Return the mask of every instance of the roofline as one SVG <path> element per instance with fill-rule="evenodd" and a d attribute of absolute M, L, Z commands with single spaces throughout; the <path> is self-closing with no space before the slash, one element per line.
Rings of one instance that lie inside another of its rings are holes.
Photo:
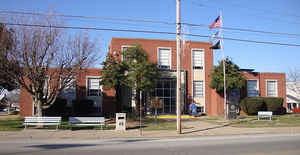
<path fill-rule="evenodd" d="M 241 71 L 247 73 L 248 73 L 252 74 L 250 73 L 254 73 L 267 74 L 287 74 L 283 72 L 253 72 Z"/>
<path fill-rule="evenodd" d="M 269 74 L 285 74 L 287 73 L 281 72 L 260 72 L 258 73 Z"/>
<path fill-rule="evenodd" d="M 141 38 L 128 38 L 116 37 L 112 37 L 111 40 L 116 39 L 125 39 L 129 40 L 127 39 L 132 40 L 149 40 L 164 41 L 170 41 L 175 42 L 176 40 L 161 39 L 155 39 Z M 203 43 L 211 45 L 213 43 L 208 42 L 198 41 L 186 41 L 188 42 L 199 43 Z"/>

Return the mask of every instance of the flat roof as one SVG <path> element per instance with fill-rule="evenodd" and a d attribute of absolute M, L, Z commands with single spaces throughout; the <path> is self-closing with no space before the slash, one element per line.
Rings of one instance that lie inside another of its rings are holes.
<path fill-rule="evenodd" d="M 141 38 L 128 38 L 116 37 L 112 37 L 111 41 L 113 39 L 123 39 L 138 40 L 149 40 L 164 41 L 169 41 L 176 42 L 176 40 L 161 39 L 155 39 Z M 194 41 L 186 40 L 186 42 L 202 43 L 209 44 L 213 44 L 210 42 L 198 41 Z"/>

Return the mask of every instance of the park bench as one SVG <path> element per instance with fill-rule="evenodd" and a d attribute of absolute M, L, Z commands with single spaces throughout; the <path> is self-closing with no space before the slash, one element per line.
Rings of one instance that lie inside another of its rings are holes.
<path fill-rule="evenodd" d="M 44 126 L 45 125 L 47 126 L 54 125 L 56 126 L 56 130 L 57 130 L 61 122 L 61 117 L 25 117 L 24 120 L 24 126 L 26 130 L 27 126 L 32 125 L 40 125 Z"/>
<path fill-rule="evenodd" d="M 71 128 L 71 130 L 73 125 L 86 126 L 99 126 L 97 125 L 101 126 L 101 129 L 103 129 L 104 124 L 105 126 L 105 121 L 104 117 L 69 117 L 69 121 Z"/>
<path fill-rule="evenodd" d="M 272 111 L 259 111 L 258 114 L 258 120 L 260 120 L 264 118 L 269 118 L 269 120 L 272 120 Z"/>

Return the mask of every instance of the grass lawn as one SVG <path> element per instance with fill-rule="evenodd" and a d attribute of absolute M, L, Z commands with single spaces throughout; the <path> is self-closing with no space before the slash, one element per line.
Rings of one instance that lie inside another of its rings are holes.
<path fill-rule="evenodd" d="M 174 120 L 170 120 L 172 121 L 165 119 L 157 119 L 157 121 L 153 118 L 146 118 L 143 120 L 143 124 L 144 128 L 143 129 L 147 131 L 154 130 L 176 130 L 176 121 Z"/>
<path fill-rule="evenodd" d="M 165 119 L 159 119 L 158 118 L 157 123 L 154 118 L 144 118 L 142 121 L 142 125 L 143 129 L 147 131 L 152 130 L 176 130 L 176 124 L 175 120 L 169 121 Z M 3 115 L 5 116 L 0 116 L 0 131 L 19 131 L 24 129 L 24 119 L 20 117 L 17 115 Z M 101 130 L 101 126 L 73 126 L 72 130 Z M 127 128 L 128 130 L 133 129 L 138 129 L 139 127 L 139 121 L 134 121 L 130 120 L 128 121 L 127 122 Z M 59 127 L 60 130 L 71 130 L 71 126 L 69 125 L 68 121 L 63 120 L 60 126 Z M 32 129 L 51 129 L 55 130 L 56 126 L 44 126 L 43 128 L 39 128 L 35 126 L 30 126 L 27 128 Z M 114 130 L 115 128 L 114 122 L 110 123 L 110 124 L 103 127 L 103 130 Z"/>
<path fill-rule="evenodd" d="M 257 120 L 257 116 L 238 116 L 238 119 L 234 120 L 224 120 L 222 116 L 217 116 L 213 117 L 209 116 L 201 116 L 196 119 L 220 125 L 229 125 L 235 127 L 247 128 L 264 127 L 300 127 L 300 114 L 290 114 L 288 115 L 280 115 L 273 116 L 273 121 L 265 120 Z M 147 131 L 160 130 L 176 130 L 176 119 L 158 119 L 157 121 L 153 118 L 144 118 L 142 121 L 142 126 L 143 130 Z M 17 115 L 11 115 L 7 116 L 0 116 L 0 131 L 19 131 L 24 129 L 23 123 L 23 119 Z M 99 126 L 76 126 L 71 129 L 76 130 L 99 130 L 102 128 Z M 126 125 L 128 130 L 135 129 L 139 129 L 139 121 L 128 120 Z M 70 130 L 71 128 L 67 120 L 62 122 L 59 128 L 61 130 Z M 103 127 L 104 130 L 115 130 L 114 120 L 110 124 Z M 55 129 L 55 126 L 47 126 L 41 129 Z M 38 128 L 35 126 L 28 127 L 32 129 L 36 129 Z M 184 126 L 181 127 L 184 128 Z"/>
<path fill-rule="evenodd" d="M 300 127 L 300 115 L 298 114 L 288 114 L 284 115 L 277 115 L 273 116 L 271 121 L 269 120 L 257 120 L 257 116 L 238 116 L 236 120 L 225 120 L 224 121 L 223 116 L 210 117 L 208 116 L 200 117 L 200 120 L 206 121 L 212 123 L 220 125 L 224 125 L 226 124 L 235 127 L 243 127 L 247 128 L 264 127 Z"/>
<path fill-rule="evenodd" d="M 0 118 L 0 131 L 19 131 L 23 129 L 24 129 L 23 124 L 23 118 L 21 118 L 17 115 L 1 115 Z"/>
<path fill-rule="evenodd" d="M 300 127 L 300 115 L 298 114 L 290 114 L 286 115 L 277 115 L 273 116 L 272 120 L 257 120 L 257 117 L 255 116 L 249 116 L 245 118 L 240 119 L 236 122 L 233 123 L 232 126 L 239 127 L 249 127 L 247 128 L 263 127 Z"/>
<path fill-rule="evenodd" d="M 24 129 L 24 124 L 23 126 L 24 121 L 25 120 L 17 115 L 1 115 L 0 118 L 0 131 L 19 131 Z M 73 126 L 72 130 L 79 130 L 83 129 L 96 130 L 101 130 L 101 127 L 99 126 Z M 59 127 L 60 130 L 70 130 L 71 128 L 71 127 L 68 122 L 69 121 L 62 121 L 60 126 Z M 27 128 L 32 129 L 56 129 L 56 126 L 46 126 L 42 128 L 39 128 L 35 126 L 30 126 Z M 104 125 L 103 130 L 110 130 L 115 128 L 116 127 L 111 125 L 109 126 L 105 126 Z"/>

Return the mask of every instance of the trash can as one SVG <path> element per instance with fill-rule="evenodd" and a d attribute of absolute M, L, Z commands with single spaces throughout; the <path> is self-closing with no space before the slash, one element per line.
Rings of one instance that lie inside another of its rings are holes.
<path fill-rule="evenodd" d="M 116 113 L 116 129 L 114 130 L 124 130 L 125 132 L 126 128 L 126 113 Z"/>

